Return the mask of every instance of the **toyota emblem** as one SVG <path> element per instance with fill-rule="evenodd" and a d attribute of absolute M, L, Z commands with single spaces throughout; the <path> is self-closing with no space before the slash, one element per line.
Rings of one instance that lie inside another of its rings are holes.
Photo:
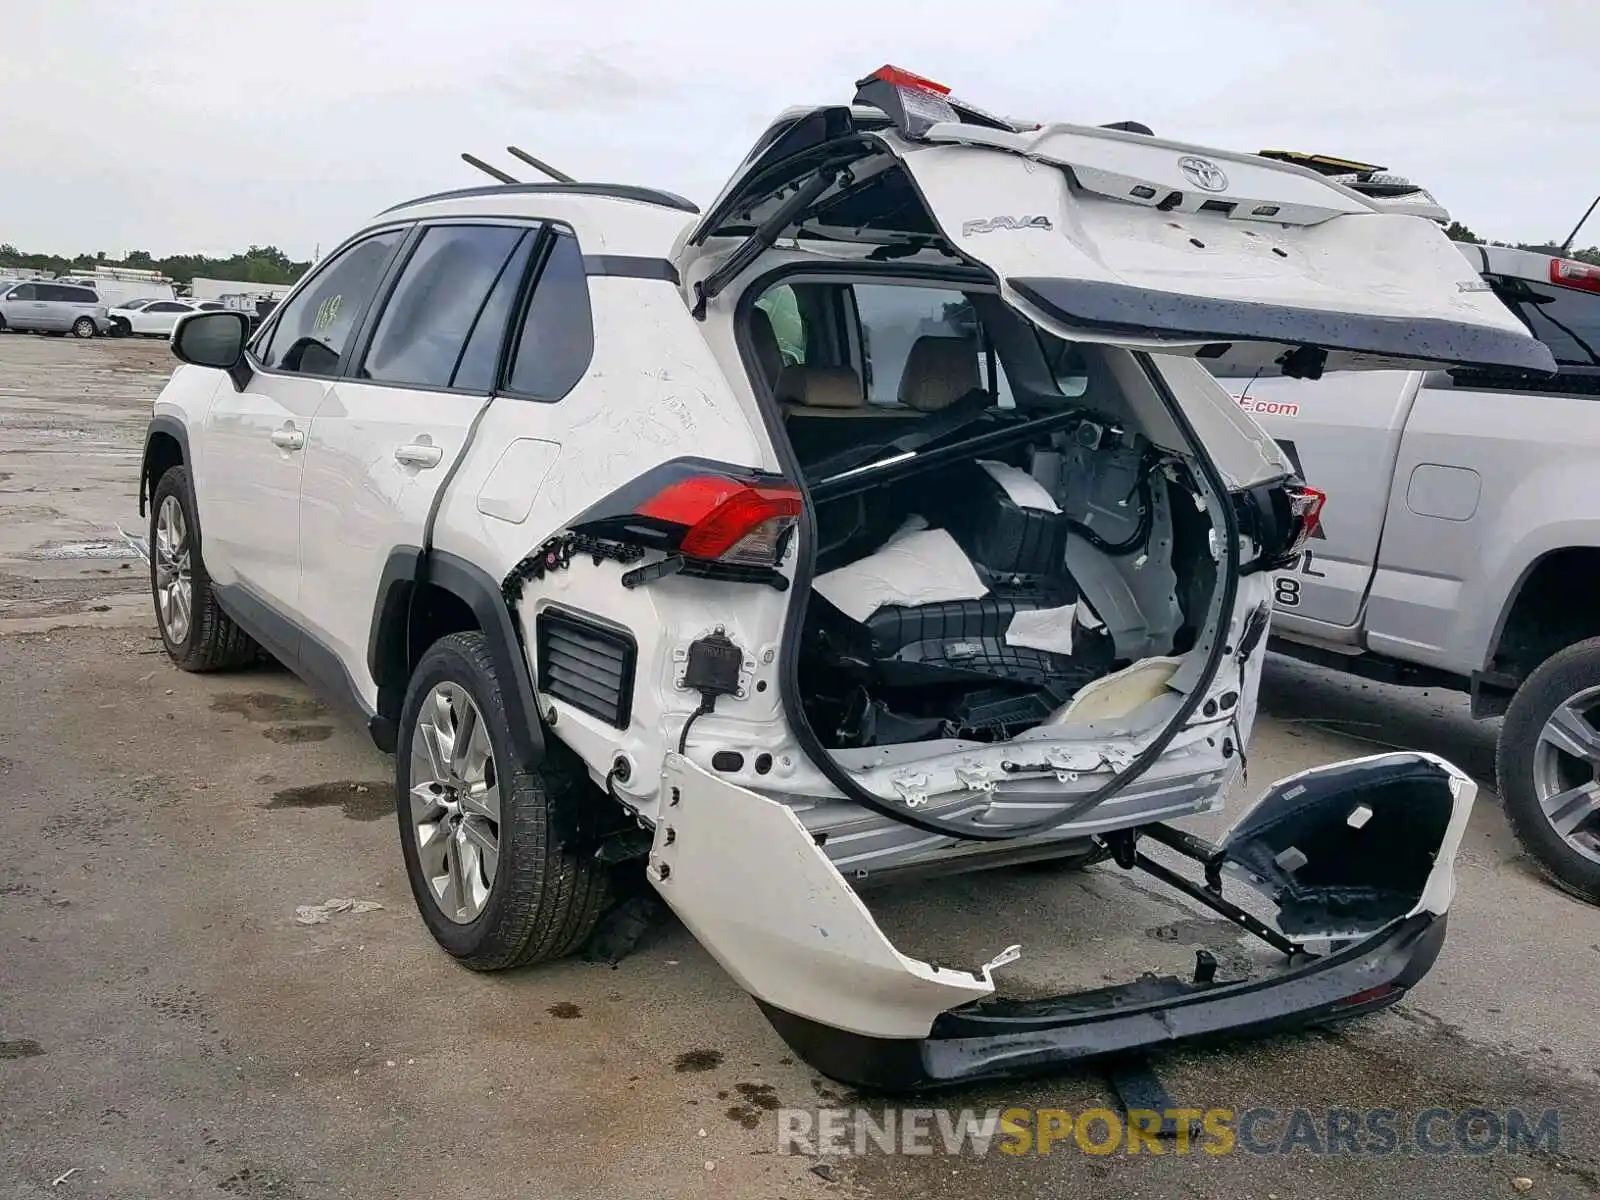
<path fill-rule="evenodd" d="M 1207 159 L 1194 156 L 1185 156 L 1179 160 L 1178 167 L 1185 177 L 1201 190 L 1213 193 L 1225 191 L 1228 187 L 1228 180 L 1226 175 L 1218 165 Z"/>

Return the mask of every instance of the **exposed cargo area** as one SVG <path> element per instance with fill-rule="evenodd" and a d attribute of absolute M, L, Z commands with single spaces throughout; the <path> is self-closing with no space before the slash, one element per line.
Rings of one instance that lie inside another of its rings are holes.
<path fill-rule="evenodd" d="M 991 294 L 912 282 L 782 283 L 760 298 L 751 317 L 751 340 L 785 415 L 785 427 L 813 498 L 816 526 L 816 562 L 799 663 L 807 719 L 827 748 L 848 749 L 944 739 L 999 742 L 1042 724 L 1075 721 L 1103 679 L 1138 677 L 1109 708 L 1090 703 L 1097 715 L 1118 715 L 1161 691 L 1204 621 L 1217 575 L 1204 493 L 1186 456 L 1152 441 L 1141 428 L 1113 366 L 1132 367 L 1134 359 L 1121 349 L 1069 344 L 1036 329 Z"/>

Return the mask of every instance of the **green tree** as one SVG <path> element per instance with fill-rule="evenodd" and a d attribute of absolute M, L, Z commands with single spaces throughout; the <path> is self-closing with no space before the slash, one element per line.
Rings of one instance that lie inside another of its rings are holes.
<path fill-rule="evenodd" d="M 1458 221 L 1452 220 L 1446 230 L 1447 236 L 1453 241 L 1472 244 L 1482 244 L 1483 240 L 1467 227 Z"/>

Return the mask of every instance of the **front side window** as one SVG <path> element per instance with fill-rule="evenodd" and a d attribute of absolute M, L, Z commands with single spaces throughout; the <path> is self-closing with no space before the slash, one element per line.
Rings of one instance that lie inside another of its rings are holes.
<path fill-rule="evenodd" d="M 190 311 L 186 306 L 172 302 L 157 302 L 149 305 L 146 310 L 152 313 L 172 313 Z"/>
<path fill-rule="evenodd" d="M 261 363 L 269 369 L 282 372 L 315 375 L 334 375 L 360 319 L 372 299 L 391 259 L 404 236 L 404 230 L 388 230 L 355 243 L 330 262 L 291 302 L 285 305 L 271 335 L 260 351 Z"/>
<path fill-rule="evenodd" d="M 382 383 L 443 388 L 451 386 L 477 321 L 486 308 L 491 294 L 522 240 L 534 236 L 520 226 L 437 226 L 426 231 L 407 263 L 377 325 L 358 377 Z"/>
<path fill-rule="evenodd" d="M 6 299 L 14 301 L 29 301 L 38 299 L 38 285 L 31 283 L 24 283 L 12 289 Z"/>
<path fill-rule="evenodd" d="M 126 311 L 132 311 L 141 309 L 153 302 L 151 299 L 131 299 L 118 306 Z"/>
<path fill-rule="evenodd" d="M 508 390 L 525 398 L 552 402 L 563 398 L 584 375 L 593 356 L 593 326 L 586 271 L 576 237 L 563 229 L 547 239 L 544 257 L 517 338 L 508 381 Z"/>

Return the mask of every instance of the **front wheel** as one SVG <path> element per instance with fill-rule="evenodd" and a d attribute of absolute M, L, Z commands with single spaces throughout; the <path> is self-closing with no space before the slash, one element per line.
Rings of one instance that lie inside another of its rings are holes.
<path fill-rule="evenodd" d="M 183 467 L 172 467 L 161 476 L 152 493 L 149 545 L 151 591 L 158 627 L 168 655 L 184 671 L 202 672 L 248 665 L 260 653 L 255 643 L 223 612 L 217 602 L 201 556 L 195 501 L 187 470 Z"/>
<path fill-rule="evenodd" d="M 1550 658 L 1531 674 L 1515 695 L 1504 722 L 1498 743 L 1497 768 L 1499 786 L 1507 816 L 1522 845 L 1559 886 L 1583 899 L 1600 904 L 1600 637 L 1575 644 Z"/>
<path fill-rule="evenodd" d="M 90 318 L 83 317 L 76 320 L 72 327 L 72 332 L 75 337 L 82 339 L 89 339 L 95 337 L 98 331 L 94 321 Z"/>
<path fill-rule="evenodd" d="M 604 864 L 561 841 L 556 811 L 583 783 L 557 766 L 559 747 L 534 771 L 515 769 L 512 736 L 487 639 L 479 632 L 451 634 L 433 645 L 419 663 L 406 693 L 396 757 L 398 821 L 406 870 L 419 911 L 436 942 L 471 969 L 491 971 L 560 958 L 579 947 L 596 925 L 607 899 L 609 878 Z"/>

